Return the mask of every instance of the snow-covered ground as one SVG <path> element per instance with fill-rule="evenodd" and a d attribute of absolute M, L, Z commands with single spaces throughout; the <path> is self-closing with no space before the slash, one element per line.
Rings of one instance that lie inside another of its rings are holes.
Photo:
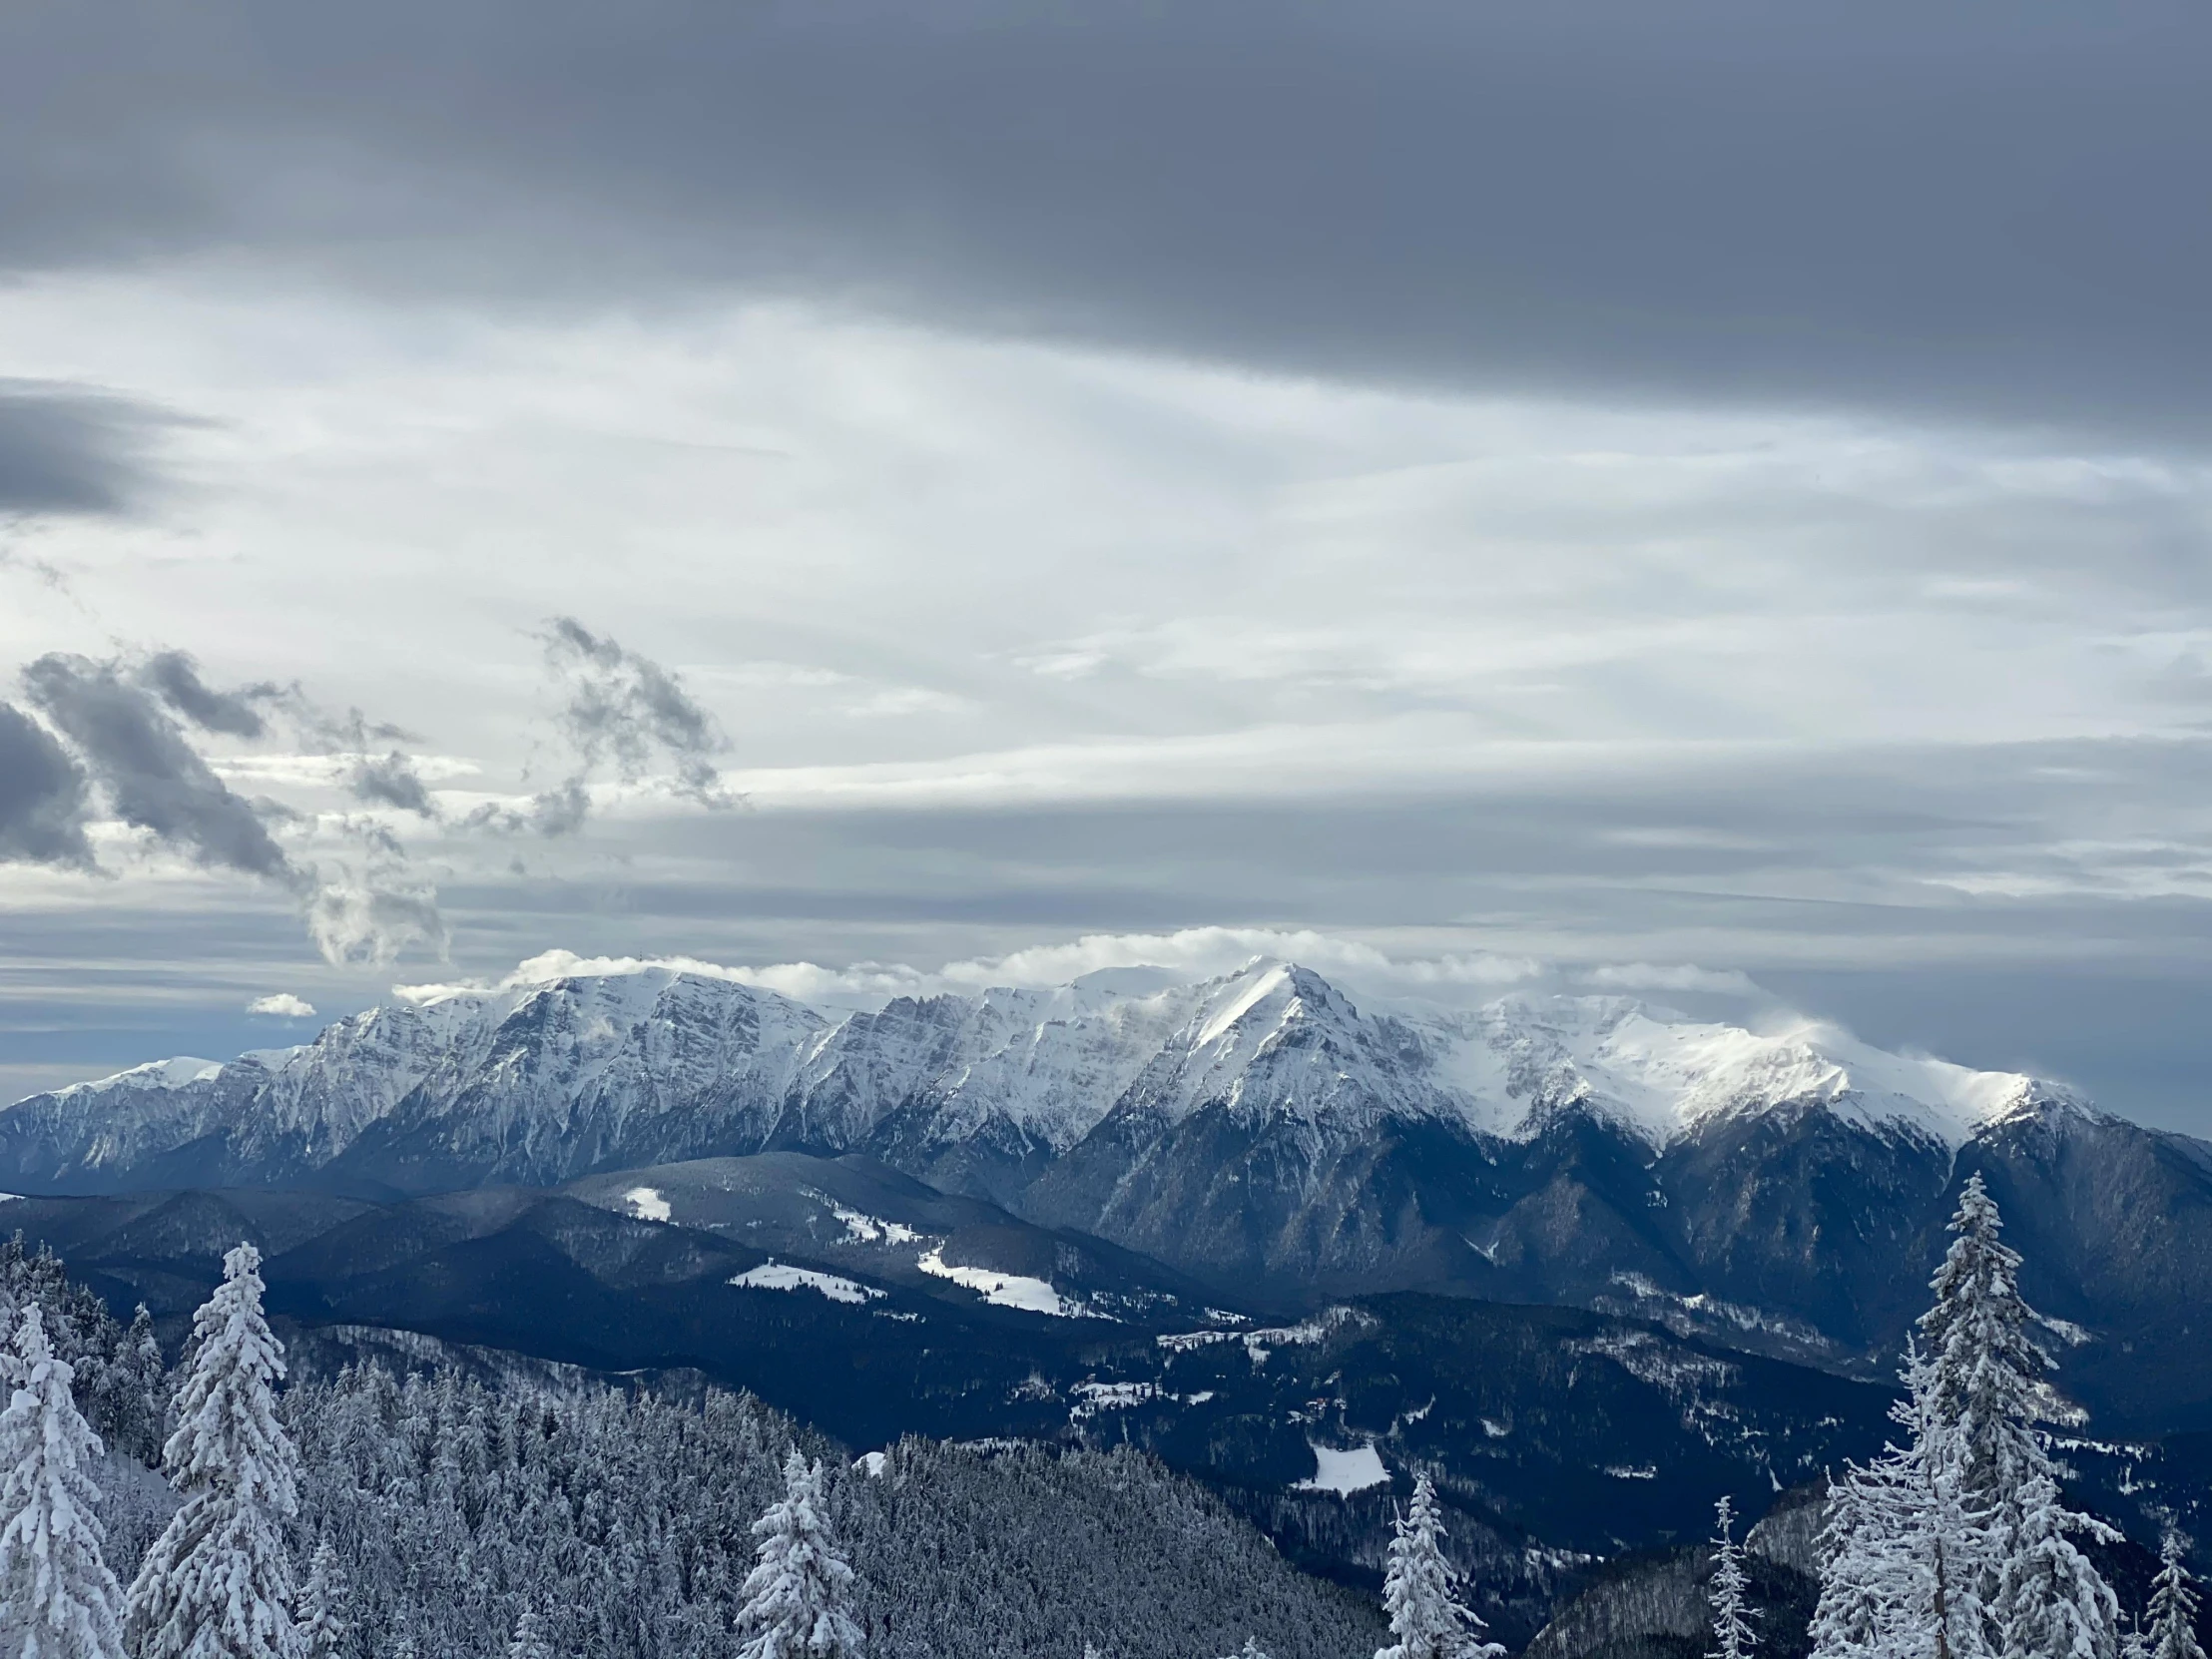
<path fill-rule="evenodd" d="M 1318 1467 L 1315 1477 L 1295 1483 L 1295 1488 L 1305 1490 L 1329 1490 L 1345 1495 L 1388 1482 L 1389 1475 L 1373 1443 L 1350 1449 L 1335 1448 L 1312 1444 Z"/>
<path fill-rule="evenodd" d="M 812 1290 L 834 1302 L 857 1305 L 882 1297 L 887 1293 L 839 1276 L 772 1261 L 730 1279 L 729 1284 L 742 1288 L 794 1292 L 804 1289 Z"/>
<path fill-rule="evenodd" d="M 923 1254 L 916 1263 L 922 1272 L 947 1280 L 974 1291 L 991 1304 L 1054 1317 L 1097 1317 L 1078 1300 L 1065 1298 L 1047 1281 L 972 1266 L 945 1264 L 940 1246 Z"/>

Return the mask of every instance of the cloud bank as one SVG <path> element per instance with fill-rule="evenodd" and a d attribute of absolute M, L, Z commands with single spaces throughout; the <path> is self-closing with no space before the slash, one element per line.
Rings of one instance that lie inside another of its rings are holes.
<path fill-rule="evenodd" d="M 2186 0 L 2097 8 L 2043 0 L 1956 14 L 1897 0 L 1812 9 L 1723 0 L 1461 8 L 1408 0 L 1320 9 L 1235 0 L 1199 7 L 817 0 L 803 6 L 546 8 L 511 0 L 401 0 L 369 10 L 224 0 L 180 14 L 132 0 L 12 13 L 0 54 L 0 268 L 47 272 L 220 252 L 312 271 L 364 289 L 531 304 L 685 304 L 706 290 L 818 295 L 969 330 L 1061 336 L 1331 377 L 1692 402 L 1863 408 L 2154 433 L 2200 445 L 2212 432 L 2212 237 L 2185 211 L 2212 156 L 2197 67 L 2212 53 L 2212 17 Z"/>

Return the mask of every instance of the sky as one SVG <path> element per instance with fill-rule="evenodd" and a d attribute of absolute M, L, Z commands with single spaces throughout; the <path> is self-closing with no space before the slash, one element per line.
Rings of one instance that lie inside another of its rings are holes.
<path fill-rule="evenodd" d="M 0 1097 L 160 1057 L 292 1043 L 399 983 L 497 977 L 546 951 L 732 963 L 833 999 L 1162 961 L 1197 974 L 1270 953 L 1436 996 L 1603 989 L 1754 1024 L 1803 1010 L 1885 1044 L 2056 1077 L 2141 1120 L 2212 1136 L 2212 111 L 2201 93 L 2212 15 L 2194 4 L 1283 3 L 573 3 L 33 0 L 0 15 Z"/>

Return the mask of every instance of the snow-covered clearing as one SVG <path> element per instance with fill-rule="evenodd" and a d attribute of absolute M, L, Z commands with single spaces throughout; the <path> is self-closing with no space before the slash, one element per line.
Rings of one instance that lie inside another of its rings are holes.
<path fill-rule="evenodd" d="M 856 1305 L 885 1296 L 884 1292 L 835 1275 L 772 1261 L 729 1280 L 730 1285 L 742 1288 L 795 1292 L 802 1289 L 812 1289 L 831 1301 Z"/>
<path fill-rule="evenodd" d="M 940 1245 L 921 1256 L 916 1265 L 925 1273 L 954 1282 L 983 1296 L 987 1303 L 1055 1317 L 1094 1317 L 1080 1302 L 1062 1297 L 1048 1281 L 976 1267 L 944 1263 Z"/>
<path fill-rule="evenodd" d="M 672 1219 L 671 1204 L 659 1190 L 649 1186 L 639 1186 L 627 1191 L 623 1196 L 636 1218 L 665 1223 Z"/>
<path fill-rule="evenodd" d="M 1388 1482 L 1389 1475 L 1373 1443 L 1345 1450 L 1312 1444 L 1317 1463 L 1317 1473 L 1313 1478 L 1296 1482 L 1294 1490 L 1329 1490 L 1345 1495 Z"/>

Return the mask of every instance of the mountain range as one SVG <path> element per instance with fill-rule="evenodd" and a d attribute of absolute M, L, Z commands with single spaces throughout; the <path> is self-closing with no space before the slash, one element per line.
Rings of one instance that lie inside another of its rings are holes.
<path fill-rule="evenodd" d="M 1884 1052 L 1813 1021 L 1763 1031 L 1688 1020 L 1623 997 L 1508 997 L 1476 1009 L 1368 1000 L 1297 963 L 1265 961 L 1194 983 L 1152 969 L 1112 970 L 1061 987 L 900 998 L 864 1012 L 814 1007 L 735 977 L 657 967 L 589 974 L 554 960 L 494 988 L 420 988 L 331 1025 L 308 1044 L 228 1061 L 171 1060 L 25 1099 L 0 1112 L 0 1180 L 22 1194 L 116 1195 L 188 1188 L 310 1190 L 379 1204 L 489 1188 L 548 1188 L 655 1166 L 774 1153 L 860 1158 L 1030 1229 L 939 1265 L 1035 1280 L 1040 1238 L 1120 1248 L 1118 1272 L 1292 1314 L 1333 1299 L 1411 1291 L 1595 1309 L 1859 1378 L 1884 1378 L 1927 1285 L 1958 1182 L 1981 1170 L 2029 1261 L 2025 1285 L 2066 1354 L 2064 1387 L 2105 1427 L 2156 1430 L 2212 1425 L 2212 1145 L 2139 1126 L 2045 1080 Z"/>

